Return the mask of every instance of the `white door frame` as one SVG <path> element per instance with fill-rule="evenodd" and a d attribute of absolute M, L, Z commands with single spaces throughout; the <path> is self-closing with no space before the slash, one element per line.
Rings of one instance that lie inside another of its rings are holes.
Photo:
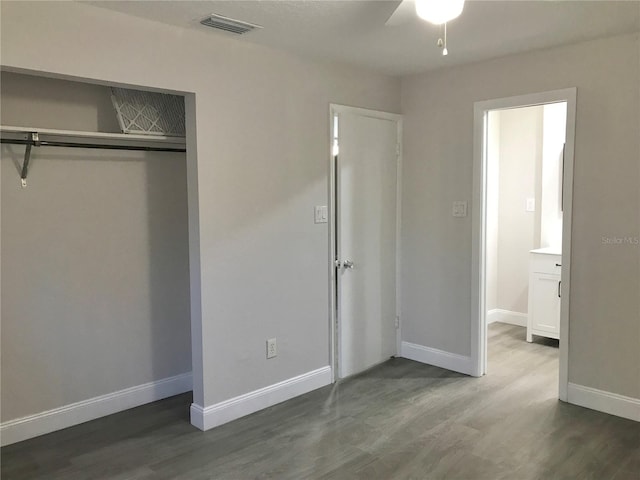
<path fill-rule="evenodd" d="M 402 168 L 402 115 L 367 109 L 334 104 L 330 104 L 330 110 L 329 121 L 330 125 L 329 152 L 329 177 L 328 186 L 329 220 L 328 224 L 329 242 L 329 327 L 330 363 L 332 370 L 332 383 L 338 379 L 339 345 L 339 331 L 337 324 L 339 317 L 337 298 L 337 278 L 335 265 L 337 248 L 337 235 L 336 175 L 337 171 L 332 148 L 334 136 L 334 115 L 347 114 L 355 114 L 373 118 L 395 121 L 397 126 L 397 162 L 396 209 L 396 316 L 398 320 L 396 331 L 396 356 L 400 351 L 401 334 L 400 311 L 400 268 L 401 254 L 400 241 Z"/>
<path fill-rule="evenodd" d="M 562 102 L 567 102 L 566 141 L 564 162 L 563 187 L 564 194 L 562 240 L 562 265 L 561 274 L 563 289 L 562 288 L 559 351 L 559 399 L 567 402 L 568 378 L 569 325 L 571 257 L 571 238 L 576 105 L 577 91 L 576 87 L 518 96 L 481 101 L 474 104 L 473 202 L 472 243 L 471 359 L 474 364 L 474 376 L 485 375 L 487 366 L 486 303 L 486 235 L 487 127 L 488 111 L 516 108 Z"/>

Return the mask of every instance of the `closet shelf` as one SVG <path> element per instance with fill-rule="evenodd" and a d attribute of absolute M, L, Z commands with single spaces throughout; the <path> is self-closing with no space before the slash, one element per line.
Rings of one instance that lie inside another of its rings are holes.
<path fill-rule="evenodd" d="M 25 187 L 32 147 L 48 147 L 85 148 L 123 150 L 152 151 L 163 152 L 186 152 L 185 137 L 180 137 L 141 135 L 62 130 L 11 126 L 0 126 L 0 143 L 26 145 L 25 154 L 21 172 L 21 185 Z"/>
<path fill-rule="evenodd" d="M 27 140 L 31 133 L 38 133 L 42 141 L 44 141 L 43 137 L 53 136 L 66 139 L 71 142 L 74 139 L 81 140 L 85 143 L 95 143 L 111 145 L 116 144 L 121 141 L 123 145 L 137 145 L 162 146 L 180 148 L 185 148 L 185 138 L 181 137 L 112 133 L 51 129 L 35 127 L 21 127 L 1 125 L 0 130 L 3 140 L 8 139 L 19 138 L 15 136 L 23 136 L 22 139 Z M 86 140 L 93 140 L 89 142 Z"/>

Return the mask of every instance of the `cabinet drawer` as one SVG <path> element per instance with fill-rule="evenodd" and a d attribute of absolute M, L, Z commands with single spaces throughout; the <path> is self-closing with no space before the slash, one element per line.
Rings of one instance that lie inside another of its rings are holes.
<path fill-rule="evenodd" d="M 530 264 L 530 272 L 543 273 L 560 275 L 561 271 L 561 256 L 552 254 L 531 253 Z"/>

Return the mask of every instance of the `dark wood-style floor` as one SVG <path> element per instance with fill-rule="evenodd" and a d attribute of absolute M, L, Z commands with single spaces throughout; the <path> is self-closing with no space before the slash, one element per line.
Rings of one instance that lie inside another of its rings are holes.
<path fill-rule="evenodd" d="M 640 480 L 640 424 L 557 401 L 558 350 L 555 341 L 541 339 L 527 345 L 523 328 L 494 323 L 490 328 L 488 376 L 476 379 L 402 359 L 393 359 L 365 373 L 238 420 L 208 432 L 200 432 L 189 424 L 190 395 L 178 396 L 3 448 L 1 454 L 3 479 L 113 479 L 372 479 L 585 479 Z"/>

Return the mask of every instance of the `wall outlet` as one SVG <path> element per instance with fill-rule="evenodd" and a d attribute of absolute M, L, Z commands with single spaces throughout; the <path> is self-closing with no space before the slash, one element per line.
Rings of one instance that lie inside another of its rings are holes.
<path fill-rule="evenodd" d="M 465 201 L 454 201 L 453 204 L 452 215 L 455 217 L 466 217 L 467 215 L 467 202 Z"/>
<path fill-rule="evenodd" d="M 271 338 L 273 339 L 268 339 L 266 342 L 266 358 L 268 359 L 273 358 L 277 356 L 277 347 L 276 338 Z"/>

